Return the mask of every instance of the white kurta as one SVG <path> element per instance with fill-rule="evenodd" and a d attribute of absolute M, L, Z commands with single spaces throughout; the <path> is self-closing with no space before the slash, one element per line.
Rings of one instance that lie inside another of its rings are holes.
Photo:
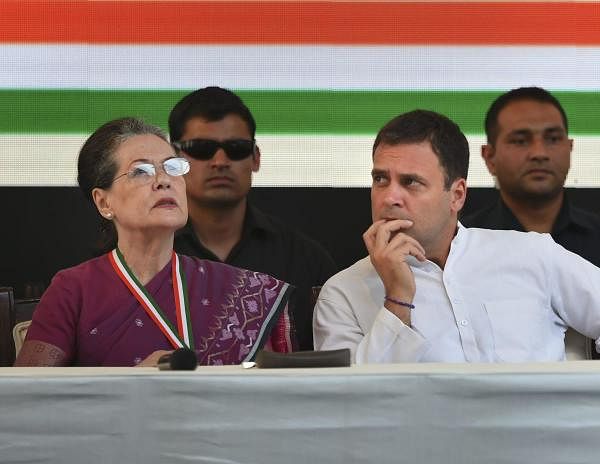
<path fill-rule="evenodd" d="M 350 348 L 356 363 L 421 362 L 501 362 L 556 361 L 565 359 L 564 334 L 568 326 L 595 340 L 598 349 L 600 334 L 600 269 L 573 253 L 556 244 L 548 234 L 466 228 L 459 226 L 443 271 L 431 261 L 421 263 L 409 256 L 408 261 L 415 277 L 416 290 L 410 328 L 383 306 L 384 290 L 381 280 L 367 257 L 335 275 L 323 286 L 314 313 L 314 330 L 315 350 Z"/>

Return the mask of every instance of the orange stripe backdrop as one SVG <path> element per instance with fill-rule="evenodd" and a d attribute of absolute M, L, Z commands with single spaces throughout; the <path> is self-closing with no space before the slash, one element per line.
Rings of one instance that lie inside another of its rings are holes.
<path fill-rule="evenodd" d="M 600 45 L 600 4 L 593 2 L 442 2 L 438 3 L 344 2 L 247 1 L 241 2 L 131 1 L 0 1 L 0 42 L 31 43 L 195 44 L 202 43 L 236 44 L 241 43 L 268 44 L 412 44 L 487 45 L 496 44 L 519 45 Z"/>

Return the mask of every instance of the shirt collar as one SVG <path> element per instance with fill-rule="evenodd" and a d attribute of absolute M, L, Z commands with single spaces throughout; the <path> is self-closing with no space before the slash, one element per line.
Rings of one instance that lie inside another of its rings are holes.
<path fill-rule="evenodd" d="M 573 207 L 570 203 L 565 191 L 562 204 L 552 229 L 551 234 L 557 234 L 572 226 L 584 229 L 594 229 L 593 224 L 590 224 L 583 212 L 577 208 Z M 492 215 L 494 223 L 501 224 L 508 229 L 520 231 L 525 231 L 523 226 L 500 197 L 497 206 L 493 209 Z"/>
<path fill-rule="evenodd" d="M 262 212 L 248 203 L 243 223 L 242 238 L 255 233 L 262 234 L 275 233 L 273 226 L 268 220 L 267 216 Z M 176 232 L 176 236 L 190 236 L 197 240 L 196 236 L 189 218 L 186 224 L 182 229 L 180 229 Z"/>
<path fill-rule="evenodd" d="M 246 212 L 246 216 L 244 222 L 244 231 L 253 232 L 258 231 L 262 233 L 269 233 L 274 234 L 275 232 L 273 225 L 268 219 L 267 215 L 256 208 L 252 205 L 248 203 Z"/>
<path fill-rule="evenodd" d="M 563 203 L 560 210 L 554 225 L 552 233 L 558 233 L 566 229 L 567 227 L 572 226 L 582 229 L 592 230 L 595 229 L 594 224 L 590 223 L 588 217 L 583 210 L 580 209 L 573 206 L 568 199 L 566 191 L 565 193 Z"/>
<path fill-rule="evenodd" d="M 411 255 L 406 258 L 406 262 L 409 266 L 421 269 L 426 272 L 429 272 L 435 269 L 440 269 L 436 264 L 431 261 L 427 260 L 423 262 L 419 261 L 418 259 Z M 458 221 L 457 224 L 457 231 L 453 239 L 452 238 L 451 246 L 461 241 L 464 234 L 468 233 L 468 229 L 466 228 Z"/>
<path fill-rule="evenodd" d="M 500 197 L 497 204 L 496 208 L 494 208 L 492 215 L 493 219 L 492 222 L 496 224 L 502 224 L 504 229 L 505 228 L 510 230 L 525 231 L 524 227 Z"/>

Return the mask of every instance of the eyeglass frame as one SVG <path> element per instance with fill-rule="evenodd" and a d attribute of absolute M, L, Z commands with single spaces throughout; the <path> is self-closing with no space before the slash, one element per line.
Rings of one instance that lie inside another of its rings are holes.
<path fill-rule="evenodd" d="M 168 158 L 159 163 L 161 168 L 164 173 L 171 177 L 180 177 L 186 174 L 190 171 L 190 163 L 185 157 L 181 156 L 172 156 Z M 154 170 L 154 175 L 148 175 L 148 179 L 151 179 L 152 177 L 156 178 L 158 172 L 156 164 L 148 161 L 140 161 L 126 172 L 118 175 L 113 179 L 112 183 L 123 177 L 128 176 L 129 181 L 134 177 L 130 177 L 137 167 L 141 165 L 145 165 L 152 166 Z M 184 171 L 180 174 L 170 174 L 165 168 L 164 164 L 172 160 L 177 160 L 185 166 Z"/>

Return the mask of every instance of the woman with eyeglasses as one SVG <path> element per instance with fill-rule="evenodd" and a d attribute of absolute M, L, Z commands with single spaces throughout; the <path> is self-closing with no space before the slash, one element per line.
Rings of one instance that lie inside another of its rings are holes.
<path fill-rule="evenodd" d="M 198 363 L 208 365 L 235 364 L 252 359 L 260 347 L 281 352 L 292 351 L 292 337 L 287 308 L 289 285 L 265 274 L 243 270 L 223 264 L 175 254 L 173 250 L 174 232 L 186 223 L 187 209 L 184 176 L 189 170 L 189 161 L 178 156 L 160 129 L 133 118 L 123 118 L 104 124 L 91 135 L 80 150 L 78 164 L 78 182 L 85 195 L 96 207 L 107 229 L 116 233 L 112 249 L 104 255 L 57 273 L 37 307 L 24 344 L 15 362 L 15 366 L 153 366 L 161 356 L 177 348 L 188 347 L 196 352 Z"/>

